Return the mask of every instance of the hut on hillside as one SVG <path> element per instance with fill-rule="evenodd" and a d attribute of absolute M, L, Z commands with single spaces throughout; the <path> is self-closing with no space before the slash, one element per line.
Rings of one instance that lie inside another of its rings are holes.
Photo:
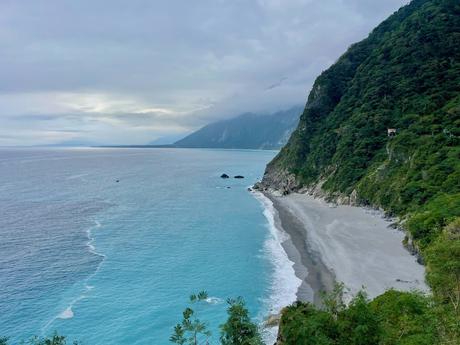
<path fill-rule="evenodd" d="M 387 132 L 388 137 L 394 137 L 396 134 L 397 130 L 393 128 L 389 128 L 388 127 Z"/>

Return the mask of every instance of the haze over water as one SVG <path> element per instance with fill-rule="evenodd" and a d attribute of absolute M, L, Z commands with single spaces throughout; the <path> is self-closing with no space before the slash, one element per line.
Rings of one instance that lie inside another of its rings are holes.
<path fill-rule="evenodd" d="M 13 342 L 34 335 L 46 335 L 56 330 L 74 340 L 78 339 L 87 344 L 167 344 L 173 325 L 179 321 L 190 294 L 204 289 L 209 292 L 210 300 L 197 308 L 201 318 L 208 321 L 213 332 L 214 340 L 218 339 L 218 325 L 226 319 L 226 298 L 244 296 L 250 311 L 259 321 L 268 314 L 271 307 L 289 294 L 287 281 L 276 283 L 276 268 L 286 264 L 271 232 L 261 204 L 246 189 L 263 175 L 265 164 L 275 155 L 273 151 L 176 150 L 170 149 L 92 149 L 1 149 L 0 154 L 0 201 L 1 205 L 0 230 L 0 312 L 1 336 L 10 336 Z M 245 179 L 220 179 L 222 172 L 232 175 L 243 174 Z"/>

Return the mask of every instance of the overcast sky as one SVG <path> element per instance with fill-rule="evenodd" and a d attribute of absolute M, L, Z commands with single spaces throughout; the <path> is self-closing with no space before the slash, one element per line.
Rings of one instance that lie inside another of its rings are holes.
<path fill-rule="evenodd" d="M 372 28 L 408 1 L 402 0 L 128 0 L 0 0 L 0 145 L 36 145 L 79 142 L 91 144 L 143 144 L 161 137 L 186 133 L 211 121 L 248 112 L 272 112 L 305 102 L 307 95 L 316 76 L 334 62 L 350 44 L 366 37 Z"/>

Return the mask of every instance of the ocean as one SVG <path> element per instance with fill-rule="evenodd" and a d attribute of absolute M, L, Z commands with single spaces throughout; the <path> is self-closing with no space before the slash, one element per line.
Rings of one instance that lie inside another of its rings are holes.
<path fill-rule="evenodd" d="M 183 309 L 188 306 L 189 295 L 206 289 L 209 299 L 197 307 L 200 319 L 205 320 L 212 333 L 211 344 L 219 344 L 219 325 L 226 320 L 226 299 L 242 295 L 255 321 L 261 323 L 264 318 L 295 299 L 297 283 L 292 266 L 280 244 L 281 235 L 274 226 L 272 205 L 264 198 L 248 192 L 247 188 L 262 177 L 265 166 L 275 155 L 273 151 L 177 149 L 51 148 L 47 149 L 0 149 L 0 336 L 8 336 L 13 345 L 34 335 L 43 336 L 57 332 L 87 345 L 121 345 L 168 344 L 174 325 L 181 320 Z M 245 175 L 244 179 L 220 179 L 221 173 Z M 267 332 L 264 337 L 273 339 L 273 332 Z"/>

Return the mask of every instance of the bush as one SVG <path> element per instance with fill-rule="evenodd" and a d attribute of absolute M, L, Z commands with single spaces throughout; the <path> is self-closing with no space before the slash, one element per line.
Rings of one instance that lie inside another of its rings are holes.
<path fill-rule="evenodd" d="M 239 298 L 226 300 L 229 306 L 227 310 L 228 315 L 228 319 L 226 323 L 220 326 L 221 330 L 221 335 L 220 339 L 222 345 L 261 345 L 263 344 L 257 325 L 252 322 L 249 316 L 249 313 L 246 307 L 243 299 L 240 296 Z"/>

